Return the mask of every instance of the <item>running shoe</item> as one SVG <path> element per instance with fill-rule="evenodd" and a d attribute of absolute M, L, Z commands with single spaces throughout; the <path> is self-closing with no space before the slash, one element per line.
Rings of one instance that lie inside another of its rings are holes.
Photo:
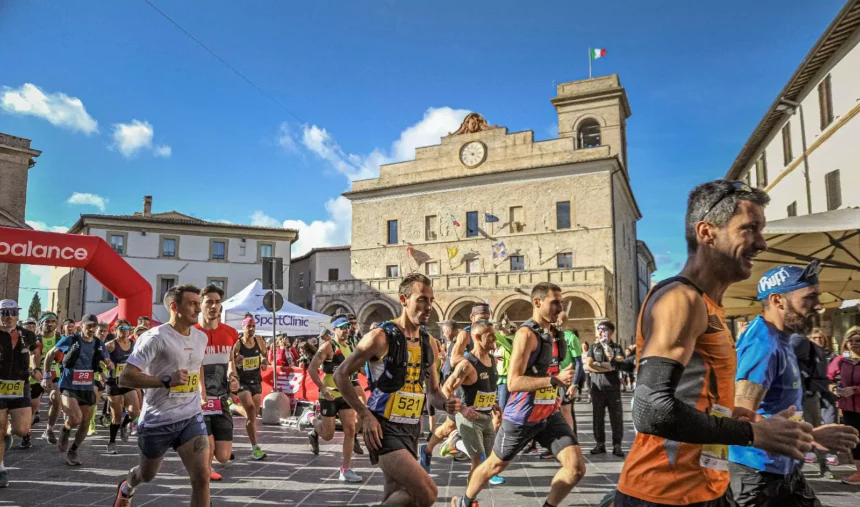
<path fill-rule="evenodd" d="M 432 454 L 427 451 L 427 444 L 420 444 L 418 450 L 418 457 L 420 466 L 429 474 L 430 472 L 432 458 Z"/>
<path fill-rule="evenodd" d="M 58 449 L 61 452 L 66 452 L 69 446 L 70 432 L 65 431 L 61 431 L 60 437 L 57 443 Z"/>
<path fill-rule="evenodd" d="M 823 478 L 830 480 L 835 480 L 835 474 L 829 469 L 825 468 L 820 470 L 820 476 Z"/>
<path fill-rule="evenodd" d="M 850 476 L 846 477 L 841 480 L 841 482 L 845 484 L 852 485 L 860 486 L 860 472 L 856 472 Z"/>
<path fill-rule="evenodd" d="M 459 452 L 456 448 L 456 441 L 459 437 L 459 434 L 455 429 L 443 443 L 440 449 L 440 456 L 445 457 L 455 454 Z"/>
<path fill-rule="evenodd" d="M 40 421 L 40 415 L 37 413 L 36 413 L 30 426 L 38 424 Z"/>
<path fill-rule="evenodd" d="M 310 446 L 311 452 L 315 455 L 319 455 L 319 438 L 315 431 L 308 432 L 308 438 Z"/>
<path fill-rule="evenodd" d="M 54 445 L 57 443 L 57 439 L 55 434 L 53 430 L 50 428 L 46 428 L 46 429 L 41 436 L 42 439 L 47 441 L 50 444 Z"/>
<path fill-rule="evenodd" d="M 490 478 L 489 483 L 491 485 L 500 485 L 505 483 L 506 481 L 505 479 L 499 476 L 492 476 L 494 477 Z"/>
<path fill-rule="evenodd" d="M 835 455 L 831 454 L 827 454 L 826 459 L 827 464 L 831 466 L 835 466 L 838 465 L 838 457 Z"/>
<path fill-rule="evenodd" d="M 362 478 L 355 473 L 352 469 L 348 468 L 341 468 L 339 476 L 339 480 L 343 482 L 357 483 L 362 481 Z"/>
<path fill-rule="evenodd" d="M 354 453 L 357 455 L 363 455 L 364 451 L 361 446 L 357 435 L 356 434 L 354 441 Z"/>
<path fill-rule="evenodd" d="M 8 487 L 9 481 L 8 483 L 7 471 L 3 470 L 4 471 L 0 471 L 0 488 L 4 488 Z"/>
<path fill-rule="evenodd" d="M 66 463 L 70 466 L 79 466 L 83 463 L 78 459 L 78 454 L 76 450 L 69 450 L 66 455 Z"/>
<path fill-rule="evenodd" d="M 554 457 L 553 452 L 549 449 L 547 449 L 540 453 L 538 457 L 541 459 L 553 459 Z"/>
<path fill-rule="evenodd" d="M 31 436 L 32 435 L 28 434 L 23 437 L 22 436 L 22 441 L 20 445 L 21 448 L 24 449 L 30 448 L 32 446 L 31 437 Z"/>
<path fill-rule="evenodd" d="M 252 458 L 256 460 L 261 460 L 267 457 L 267 454 L 261 449 L 259 445 L 257 445 L 253 447 L 252 454 Z"/>
<path fill-rule="evenodd" d="M 91 419 L 88 431 L 88 436 L 92 436 L 97 434 L 97 427 L 95 421 L 95 419 Z"/>
<path fill-rule="evenodd" d="M 123 487 L 126 483 L 125 479 L 119 483 L 116 494 L 115 501 L 112 507 L 131 507 L 131 502 L 132 496 L 126 496 L 122 491 Z"/>
<path fill-rule="evenodd" d="M 815 462 L 816 458 L 815 454 L 811 452 L 808 453 L 807 452 L 804 459 L 805 463 L 811 463 Z"/>
<path fill-rule="evenodd" d="M 454 496 L 451 500 L 451 504 L 450 502 L 451 507 L 463 507 L 462 501 L 463 503 L 462 497 L 458 496 Z M 479 505 L 478 501 L 473 500 L 470 507 L 479 507 Z"/>
<path fill-rule="evenodd" d="M 109 454 L 113 454 L 113 455 L 117 454 L 117 447 L 115 442 L 109 442 L 107 445 L 107 453 Z"/>
<path fill-rule="evenodd" d="M 5 447 L 6 451 L 10 450 L 13 445 L 14 439 L 12 435 L 8 434 L 4 437 L 4 439 Z"/>
<path fill-rule="evenodd" d="M 129 431 L 127 426 L 121 426 L 120 431 L 120 436 L 122 441 L 124 442 L 128 442 L 129 438 Z"/>
<path fill-rule="evenodd" d="M 214 471 L 213 471 L 211 472 L 210 473 L 210 481 L 220 481 L 223 479 L 222 475 Z"/>

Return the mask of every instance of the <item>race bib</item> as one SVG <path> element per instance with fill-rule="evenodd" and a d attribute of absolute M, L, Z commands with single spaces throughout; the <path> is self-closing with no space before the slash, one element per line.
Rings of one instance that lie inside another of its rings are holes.
<path fill-rule="evenodd" d="M 256 356 L 252 357 L 244 358 L 242 364 L 243 370 L 252 370 L 259 369 L 260 365 L 260 356 Z"/>
<path fill-rule="evenodd" d="M 482 392 L 478 391 L 476 395 L 473 408 L 479 411 L 487 411 L 491 410 L 494 404 L 496 399 L 496 392 Z"/>
<path fill-rule="evenodd" d="M 702 446 L 702 451 L 700 457 L 700 467 L 721 471 L 728 471 L 728 446 L 720 444 L 707 444 Z M 717 417 L 724 417 L 731 418 L 732 412 L 726 407 L 719 405 L 713 405 L 709 411 L 710 415 Z"/>
<path fill-rule="evenodd" d="M 803 413 L 802 411 L 798 411 L 788 419 L 799 422 L 803 422 Z"/>
<path fill-rule="evenodd" d="M 186 398 L 195 396 L 197 394 L 199 387 L 199 372 L 189 373 L 188 381 L 185 384 L 171 387 L 169 394 L 169 398 Z"/>
<path fill-rule="evenodd" d="M 222 413 L 222 407 L 220 398 L 208 398 L 206 404 L 203 408 L 202 413 L 205 415 L 218 415 Z"/>
<path fill-rule="evenodd" d="M 94 372 L 91 370 L 74 370 L 72 377 L 72 383 L 77 386 L 92 385 L 94 377 Z"/>
<path fill-rule="evenodd" d="M 122 373 L 126 365 L 127 364 L 124 363 L 120 364 L 116 364 L 115 367 L 115 377 L 119 377 Z"/>
<path fill-rule="evenodd" d="M 417 424 L 420 419 L 422 411 L 424 398 L 424 393 L 411 393 L 402 391 L 398 391 L 392 395 L 390 402 L 390 410 L 388 418 L 391 422 L 406 424 Z"/>
<path fill-rule="evenodd" d="M 558 397 L 558 388 L 550 386 L 552 387 L 543 388 L 535 392 L 534 405 L 546 405 L 555 404 Z"/>
<path fill-rule="evenodd" d="M 4 380 L 0 382 L 0 398 L 20 398 L 24 396 L 25 382 L 23 381 L 18 381 Z"/>

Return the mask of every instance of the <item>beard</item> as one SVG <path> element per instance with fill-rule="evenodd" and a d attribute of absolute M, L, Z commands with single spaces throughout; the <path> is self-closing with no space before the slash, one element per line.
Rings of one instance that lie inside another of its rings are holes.
<path fill-rule="evenodd" d="M 784 326 L 794 332 L 800 334 L 806 335 L 812 330 L 815 313 L 811 313 L 807 316 L 803 316 L 795 309 L 790 301 L 786 299 L 786 313 L 784 317 Z"/>
<path fill-rule="evenodd" d="M 737 259 L 730 255 L 715 248 L 713 258 L 714 272 L 719 273 L 723 279 L 736 283 L 747 279 L 751 275 L 745 268 L 743 259 Z"/>

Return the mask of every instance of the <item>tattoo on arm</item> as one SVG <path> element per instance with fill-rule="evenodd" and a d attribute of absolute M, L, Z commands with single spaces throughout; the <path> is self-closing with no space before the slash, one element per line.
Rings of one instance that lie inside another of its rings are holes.
<path fill-rule="evenodd" d="M 759 408 L 768 390 L 762 385 L 746 380 L 740 380 L 736 382 L 735 393 L 735 405 L 755 411 Z"/>

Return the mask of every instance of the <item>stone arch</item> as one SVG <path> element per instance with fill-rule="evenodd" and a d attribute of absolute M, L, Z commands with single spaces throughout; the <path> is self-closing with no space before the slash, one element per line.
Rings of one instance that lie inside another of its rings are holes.
<path fill-rule="evenodd" d="M 357 315 L 357 320 L 359 325 L 363 332 L 369 331 L 370 325 L 374 322 L 380 322 L 395 318 L 398 314 L 392 304 L 387 301 L 380 299 L 375 299 L 364 304 Z"/>
<path fill-rule="evenodd" d="M 484 300 L 474 296 L 464 296 L 455 300 L 449 304 L 446 314 L 446 320 L 454 320 L 459 323 L 461 327 L 469 323 L 468 315 L 471 310 L 472 305 L 479 303 L 485 303 Z M 464 317 L 463 310 L 468 308 Z"/>
<path fill-rule="evenodd" d="M 573 125 L 573 131 L 576 132 L 581 124 L 586 120 L 592 119 L 597 121 L 601 128 L 602 129 L 608 126 L 606 119 L 602 115 L 592 112 L 588 112 L 582 114 L 574 120 Z"/>
<path fill-rule="evenodd" d="M 518 324 L 530 318 L 532 304 L 529 296 L 518 294 L 512 294 L 502 299 L 496 307 L 494 314 L 494 321 L 500 322 L 509 310 L 514 310 L 514 314 L 507 315 L 511 321 Z M 528 316 L 523 319 L 520 318 L 524 307 L 528 307 Z"/>
<path fill-rule="evenodd" d="M 577 291 L 563 292 L 563 308 L 565 312 L 570 306 L 569 318 L 564 326 L 567 329 L 576 329 L 581 340 L 592 342 L 595 334 L 597 320 L 603 315 L 597 302 L 590 295 Z"/>
<path fill-rule="evenodd" d="M 425 328 L 429 334 L 435 337 L 440 337 L 439 322 L 443 320 L 442 316 L 444 315 L 441 308 L 438 303 L 434 301 L 432 306 L 431 315 L 425 327 Z"/>
<path fill-rule="evenodd" d="M 324 305 L 320 312 L 321 313 L 332 316 L 342 313 L 355 314 L 355 312 L 350 304 L 342 300 L 332 300 Z"/>

